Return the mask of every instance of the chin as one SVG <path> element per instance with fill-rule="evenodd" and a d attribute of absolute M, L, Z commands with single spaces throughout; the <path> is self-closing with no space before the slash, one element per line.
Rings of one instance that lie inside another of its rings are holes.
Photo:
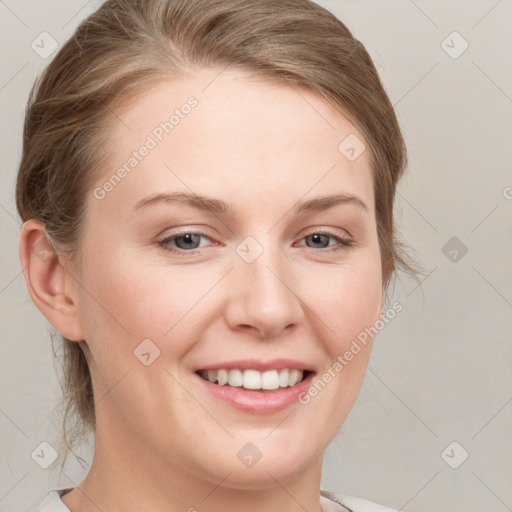
<path fill-rule="evenodd" d="M 231 467 L 231 472 L 222 485 L 229 488 L 243 490 L 255 490 L 253 491 L 275 488 L 277 483 L 281 485 L 285 485 L 289 482 L 297 478 L 305 469 L 300 467 L 292 466 L 286 461 L 279 461 L 274 464 L 269 460 L 265 465 L 261 459 L 253 468 L 243 468 Z M 217 474 L 217 484 L 219 476 Z"/>
<path fill-rule="evenodd" d="M 239 449 L 240 443 L 236 442 L 236 449 L 227 450 L 222 453 L 212 454 L 212 460 L 218 460 L 218 464 L 208 464 L 209 479 L 218 484 L 219 479 L 227 478 L 222 485 L 233 489 L 256 490 L 270 489 L 276 487 L 276 481 L 283 485 L 295 479 L 309 468 L 314 467 L 319 460 L 319 468 L 321 468 L 321 455 L 316 457 L 312 452 L 311 456 L 305 451 L 303 443 L 297 443 L 293 445 L 293 449 L 287 449 L 282 445 L 266 441 L 261 441 L 260 448 L 256 448 L 256 444 L 242 443 Z"/>

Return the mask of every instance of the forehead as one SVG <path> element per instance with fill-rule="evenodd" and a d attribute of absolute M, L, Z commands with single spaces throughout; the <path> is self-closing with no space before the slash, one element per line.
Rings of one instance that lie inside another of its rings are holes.
<path fill-rule="evenodd" d="M 364 150 L 365 144 L 363 136 L 346 117 L 336 110 L 320 95 L 308 89 L 258 78 L 239 70 L 212 69 L 199 70 L 190 76 L 154 84 L 122 106 L 116 109 L 107 146 L 109 166 L 95 185 L 101 185 L 122 168 L 122 183 L 116 183 L 109 195 L 111 201 L 121 200 L 132 203 L 144 193 L 162 192 L 162 187 L 216 196 L 221 196 L 236 188 L 242 192 L 251 189 L 257 194 L 279 191 L 296 199 L 312 194 L 322 195 L 328 192 L 358 193 L 373 210 L 373 189 L 368 150 Z M 240 194 L 240 199 L 247 199 L 249 195 Z"/>

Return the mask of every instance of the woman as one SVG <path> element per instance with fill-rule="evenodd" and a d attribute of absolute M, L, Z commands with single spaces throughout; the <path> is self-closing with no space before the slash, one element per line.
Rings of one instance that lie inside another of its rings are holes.
<path fill-rule="evenodd" d="M 392 208 L 396 185 L 406 165 L 406 150 L 395 115 L 367 51 L 332 14 L 308 0 L 109 0 L 81 24 L 50 64 L 30 97 L 25 124 L 23 153 L 17 184 L 17 206 L 24 222 L 19 250 L 31 298 L 64 340 L 67 415 L 95 433 L 94 458 L 88 474 L 77 487 L 50 490 L 37 512 L 141 511 L 390 511 L 367 500 L 320 490 L 322 453 L 340 428 L 355 401 L 366 370 L 376 324 L 384 315 L 384 293 L 396 268 L 412 269 L 395 236 Z"/>

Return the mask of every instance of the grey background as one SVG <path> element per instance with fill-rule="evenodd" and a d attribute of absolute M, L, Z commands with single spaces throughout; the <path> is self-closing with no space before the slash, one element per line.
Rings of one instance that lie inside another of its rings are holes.
<path fill-rule="evenodd" d="M 409 173 L 398 189 L 397 212 L 403 238 L 415 249 L 428 274 L 420 286 L 404 275 L 391 292 L 389 304 L 399 300 L 405 308 L 378 335 L 363 388 L 348 419 L 325 453 L 323 488 L 351 494 L 412 512 L 450 510 L 506 512 L 512 510 L 512 346 L 510 333 L 512 329 L 512 135 L 511 0 L 435 1 L 417 0 L 324 0 L 317 2 L 333 11 L 366 46 L 377 66 L 403 127 L 410 155 Z M 48 61 L 32 51 L 31 42 L 46 30 L 60 43 L 66 40 L 80 21 L 100 4 L 83 0 L 0 0 L 0 36 L 2 60 L 0 70 L 1 140 L 0 235 L 2 239 L 0 285 L 0 511 L 26 511 L 39 502 L 50 487 L 74 486 L 86 474 L 77 462 L 70 459 L 62 475 L 58 470 L 60 459 L 47 469 L 40 468 L 30 455 L 43 440 L 55 446 L 56 432 L 49 415 L 58 402 L 59 391 L 52 361 L 47 322 L 32 303 L 25 286 L 18 257 L 19 221 L 14 204 L 14 185 L 20 154 L 24 108 L 32 82 Z M 457 59 L 447 54 L 461 50 L 461 39 L 447 38 L 455 30 L 470 44 Z M 450 244 L 443 250 L 452 237 L 457 237 L 459 248 Z M 469 251 L 461 258 L 462 243 Z M 468 459 L 454 470 L 460 462 L 467 451 Z"/>

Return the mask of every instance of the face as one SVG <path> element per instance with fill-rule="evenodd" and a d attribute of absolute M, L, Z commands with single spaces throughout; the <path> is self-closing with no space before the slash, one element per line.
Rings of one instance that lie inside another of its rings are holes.
<path fill-rule="evenodd" d="M 97 402 L 97 436 L 108 449 L 126 453 L 214 482 L 231 472 L 228 485 L 241 488 L 265 486 L 270 474 L 282 481 L 313 467 L 346 418 L 360 388 L 370 353 L 371 339 L 349 358 L 346 354 L 359 334 L 378 319 L 382 309 L 382 274 L 376 226 L 372 178 L 368 150 L 350 160 L 338 147 L 349 134 L 365 140 L 351 123 L 314 92 L 255 79 L 242 71 L 201 70 L 188 78 L 156 85 L 117 112 L 108 146 L 110 164 L 89 194 L 78 305 Z"/>

